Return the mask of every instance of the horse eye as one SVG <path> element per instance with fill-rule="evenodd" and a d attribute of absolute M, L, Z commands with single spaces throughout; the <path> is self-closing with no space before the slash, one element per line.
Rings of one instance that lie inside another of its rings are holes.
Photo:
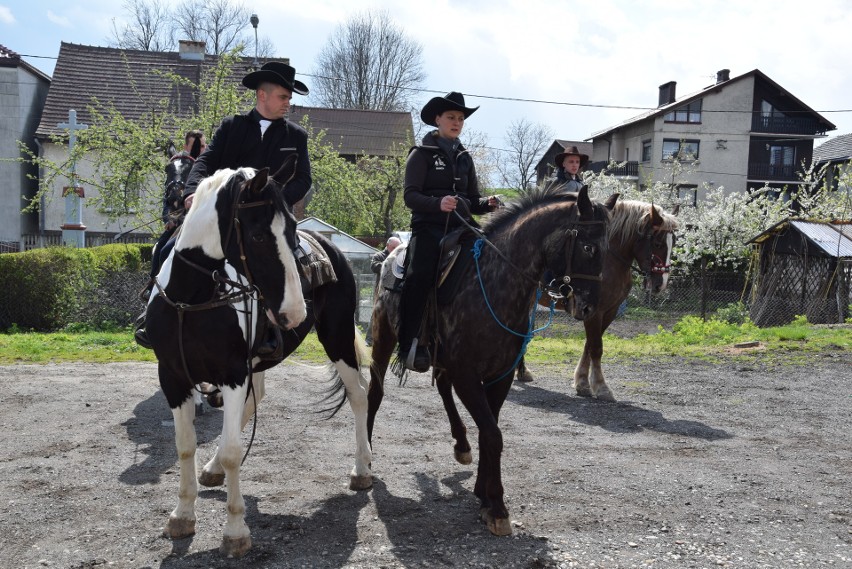
<path fill-rule="evenodd" d="M 260 243 L 264 241 L 264 235 L 262 234 L 253 234 L 251 238 L 253 242 L 258 243 Z"/>
<path fill-rule="evenodd" d="M 594 256 L 595 252 L 595 247 L 592 245 L 585 245 L 584 248 L 585 253 L 590 257 Z"/>

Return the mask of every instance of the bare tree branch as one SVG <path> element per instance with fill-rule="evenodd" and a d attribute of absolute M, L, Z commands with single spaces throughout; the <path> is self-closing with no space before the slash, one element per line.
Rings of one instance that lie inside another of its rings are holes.
<path fill-rule="evenodd" d="M 413 91 L 426 79 L 422 69 L 422 45 L 406 37 L 402 29 L 393 23 L 386 11 L 368 11 L 352 17 L 335 31 L 329 39 L 328 44 L 318 57 L 314 91 L 321 105 L 332 108 L 366 109 L 404 111 L 411 107 Z"/>
<path fill-rule="evenodd" d="M 118 47 L 125 49 L 133 49 L 149 51 L 166 51 L 172 46 L 168 32 L 171 15 L 168 7 L 164 0 L 125 0 L 124 9 L 130 16 L 130 22 L 118 27 L 114 18 L 112 23 L 113 37 L 108 41 Z"/>
<path fill-rule="evenodd" d="M 506 133 L 506 141 L 508 149 L 497 163 L 497 168 L 503 183 L 506 187 L 513 188 L 523 191 L 528 191 L 534 186 L 535 176 L 535 166 L 554 138 L 552 131 L 547 125 L 530 123 L 525 117 L 512 122 Z"/>

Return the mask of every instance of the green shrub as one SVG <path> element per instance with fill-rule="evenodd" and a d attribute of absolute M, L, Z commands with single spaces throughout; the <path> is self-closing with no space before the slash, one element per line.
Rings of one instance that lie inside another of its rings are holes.
<path fill-rule="evenodd" d="M 139 272 L 145 270 L 142 250 L 150 257 L 150 245 L 114 244 L 93 248 L 79 249 L 60 247 L 32 250 L 20 253 L 0 254 L 0 288 L 4 295 L 0 300 L 0 330 L 6 330 L 10 328 L 46 331 L 58 330 L 78 320 L 84 308 L 93 303 L 111 304 L 104 301 L 103 285 L 109 275 L 119 272 Z"/>
<path fill-rule="evenodd" d="M 716 310 L 713 317 L 721 321 L 733 324 L 742 324 L 749 320 L 749 311 L 743 302 L 735 302 L 727 305 Z"/>

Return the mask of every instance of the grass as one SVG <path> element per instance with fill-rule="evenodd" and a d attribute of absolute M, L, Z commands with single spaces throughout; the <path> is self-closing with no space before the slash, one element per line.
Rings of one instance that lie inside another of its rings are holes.
<path fill-rule="evenodd" d="M 649 361 L 661 357 L 683 357 L 712 361 L 724 357 L 755 358 L 756 350 L 736 351 L 734 345 L 742 342 L 760 341 L 760 355 L 783 355 L 788 362 L 805 362 L 809 355 L 820 352 L 852 349 L 852 325 L 811 325 L 802 317 L 782 327 L 758 328 L 748 321 L 742 324 L 734 324 L 715 319 L 704 321 L 696 317 L 688 316 L 683 318 L 670 330 L 659 329 L 658 333 L 625 339 L 607 334 L 604 339 L 605 357 L 608 361 Z M 90 362 L 157 361 L 152 351 L 141 348 L 134 342 L 131 328 L 102 331 L 79 329 L 50 333 L 40 333 L 15 331 L 0 335 L 0 364 L 67 362 Z M 584 347 L 583 333 L 568 333 L 558 337 L 536 337 L 530 344 L 527 356 L 528 363 L 573 365 Z M 327 359 L 315 334 L 311 334 L 291 357 L 301 361 L 323 364 Z"/>

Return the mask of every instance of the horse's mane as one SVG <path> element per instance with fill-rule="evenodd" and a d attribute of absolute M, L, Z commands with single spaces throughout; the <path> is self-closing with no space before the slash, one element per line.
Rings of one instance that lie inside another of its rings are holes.
<path fill-rule="evenodd" d="M 621 200 L 616 203 L 608 228 L 609 236 L 621 236 L 622 243 L 636 238 L 643 232 L 650 219 L 650 209 L 652 204 L 636 200 Z M 676 231 L 679 223 L 675 217 L 656 206 L 658 212 L 664 221 L 659 228 L 664 231 Z"/>
<path fill-rule="evenodd" d="M 511 223 L 520 215 L 538 206 L 547 205 L 554 203 L 575 203 L 575 196 L 565 192 L 562 185 L 549 185 L 532 189 L 517 198 L 510 201 L 503 207 L 492 213 L 483 226 L 484 232 L 489 233 L 498 232 L 504 227 Z"/>

